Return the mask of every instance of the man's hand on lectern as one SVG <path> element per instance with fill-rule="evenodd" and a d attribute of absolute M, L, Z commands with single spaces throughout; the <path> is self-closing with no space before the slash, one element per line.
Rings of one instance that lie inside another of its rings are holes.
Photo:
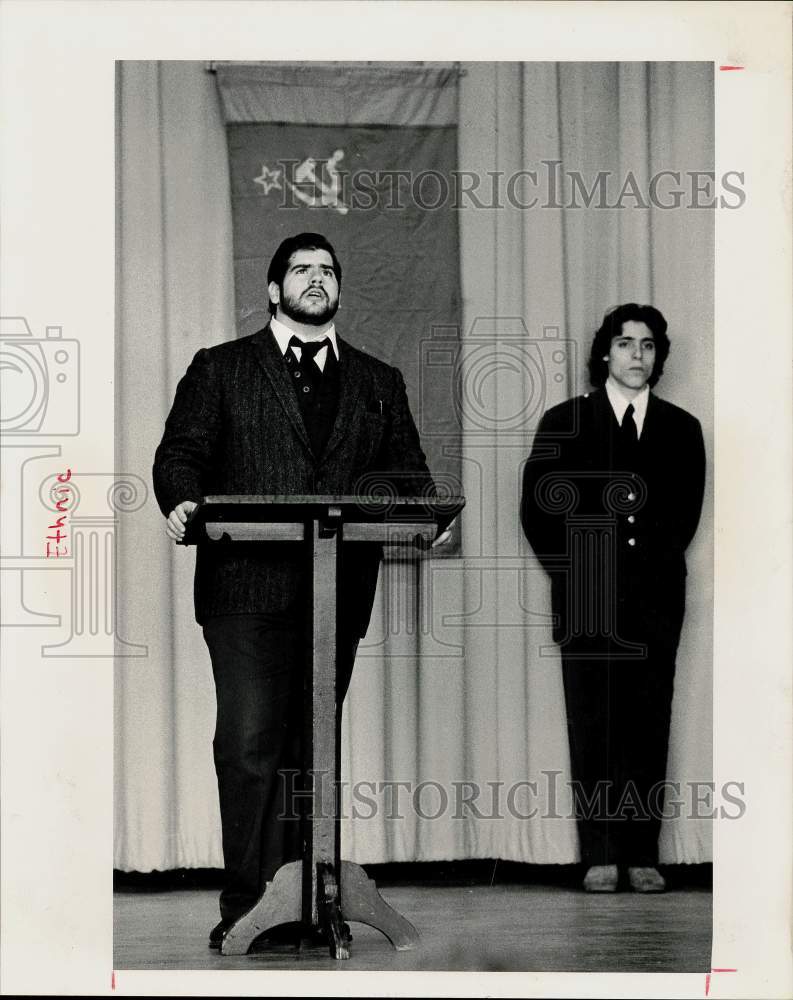
<path fill-rule="evenodd" d="M 168 516 L 166 524 L 166 532 L 169 538 L 176 542 L 181 541 L 185 533 L 185 524 L 190 513 L 198 506 L 196 502 L 190 500 L 186 500 L 177 505 Z"/>
<path fill-rule="evenodd" d="M 431 547 L 433 548 L 441 546 L 447 543 L 451 537 L 453 528 L 457 520 L 456 516 L 443 532 L 439 534 L 433 542 Z"/>

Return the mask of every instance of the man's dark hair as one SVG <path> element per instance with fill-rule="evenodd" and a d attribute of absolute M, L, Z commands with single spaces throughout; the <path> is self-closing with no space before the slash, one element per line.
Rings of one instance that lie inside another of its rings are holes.
<path fill-rule="evenodd" d="M 340 291 L 342 280 L 342 270 L 334 249 L 330 243 L 323 235 L 315 233 L 302 233 L 286 239 L 279 245 L 270 262 L 267 274 L 267 283 L 276 282 L 281 289 L 287 271 L 290 259 L 295 252 L 302 250 L 323 250 L 329 253 L 338 285 Z M 269 309 L 272 315 L 276 315 L 277 305 L 270 300 Z"/>
<path fill-rule="evenodd" d="M 648 383 L 651 387 L 657 383 L 663 373 L 664 364 L 670 351 L 670 341 L 667 335 L 667 323 L 661 312 L 652 306 L 628 303 L 616 307 L 605 315 L 602 324 L 595 334 L 588 363 L 590 382 L 595 387 L 604 386 L 608 376 L 608 364 L 603 359 L 609 352 L 613 338 L 622 336 L 624 323 L 632 321 L 645 323 L 652 333 L 656 347 L 655 364 Z"/>

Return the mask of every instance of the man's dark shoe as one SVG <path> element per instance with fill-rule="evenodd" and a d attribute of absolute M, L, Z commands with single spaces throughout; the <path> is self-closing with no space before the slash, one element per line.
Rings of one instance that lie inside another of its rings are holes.
<path fill-rule="evenodd" d="M 209 948 L 213 950 L 220 950 L 224 934 L 232 924 L 232 921 L 221 920 L 210 932 L 209 937 Z"/>

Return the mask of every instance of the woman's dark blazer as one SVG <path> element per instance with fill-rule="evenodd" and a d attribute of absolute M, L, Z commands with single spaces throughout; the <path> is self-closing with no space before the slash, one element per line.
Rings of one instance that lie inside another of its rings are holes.
<path fill-rule="evenodd" d="M 638 644 L 675 655 L 685 610 L 685 551 L 696 530 L 702 506 L 705 476 L 705 455 L 700 422 L 688 412 L 650 393 L 642 434 L 634 451 L 626 451 L 605 388 L 554 406 L 543 415 L 523 476 L 521 521 L 528 540 L 551 579 L 554 640 L 561 644 L 563 654 L 585 658 L 625 654 Z"/>

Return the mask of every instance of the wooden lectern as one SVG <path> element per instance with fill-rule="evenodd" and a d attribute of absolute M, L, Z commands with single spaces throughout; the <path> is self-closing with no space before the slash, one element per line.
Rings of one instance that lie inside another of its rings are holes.
<path fill-rule="evenodd" d="M 350 937 L 345 921 L 361 921 L 381 931 L 398 951 L 412 949 L 418 941 L 417 930 L 382 899 L 375 885 L 359 865 L 340 859 L 338 794 L 340 767 L 336 695 L 337 598 L 336 587 L 342 543 L 364 542 L 427 548 L 464 506 L 464 498 L 425 499 L 372 496 L 209 496 L 197 507 L 188 521 L 183 544 L 193 544 L 206 538 L 215 541 L 292 541 L 309 545 L 312 559 L 312 636 L 310 674 L 306 687 L 311 696 L 306 715 L 306 768 L 312 809 L 305 821 L 302 860 L 281 865 L 255 905 L 229 928 L 222 941 L 222 955 L 245 955 L 254 939 L 272 927 L 298 921 L 307 935 L 320 933 L 327 940 L 331 957 L 345 959 L 350 957 Z"/>

